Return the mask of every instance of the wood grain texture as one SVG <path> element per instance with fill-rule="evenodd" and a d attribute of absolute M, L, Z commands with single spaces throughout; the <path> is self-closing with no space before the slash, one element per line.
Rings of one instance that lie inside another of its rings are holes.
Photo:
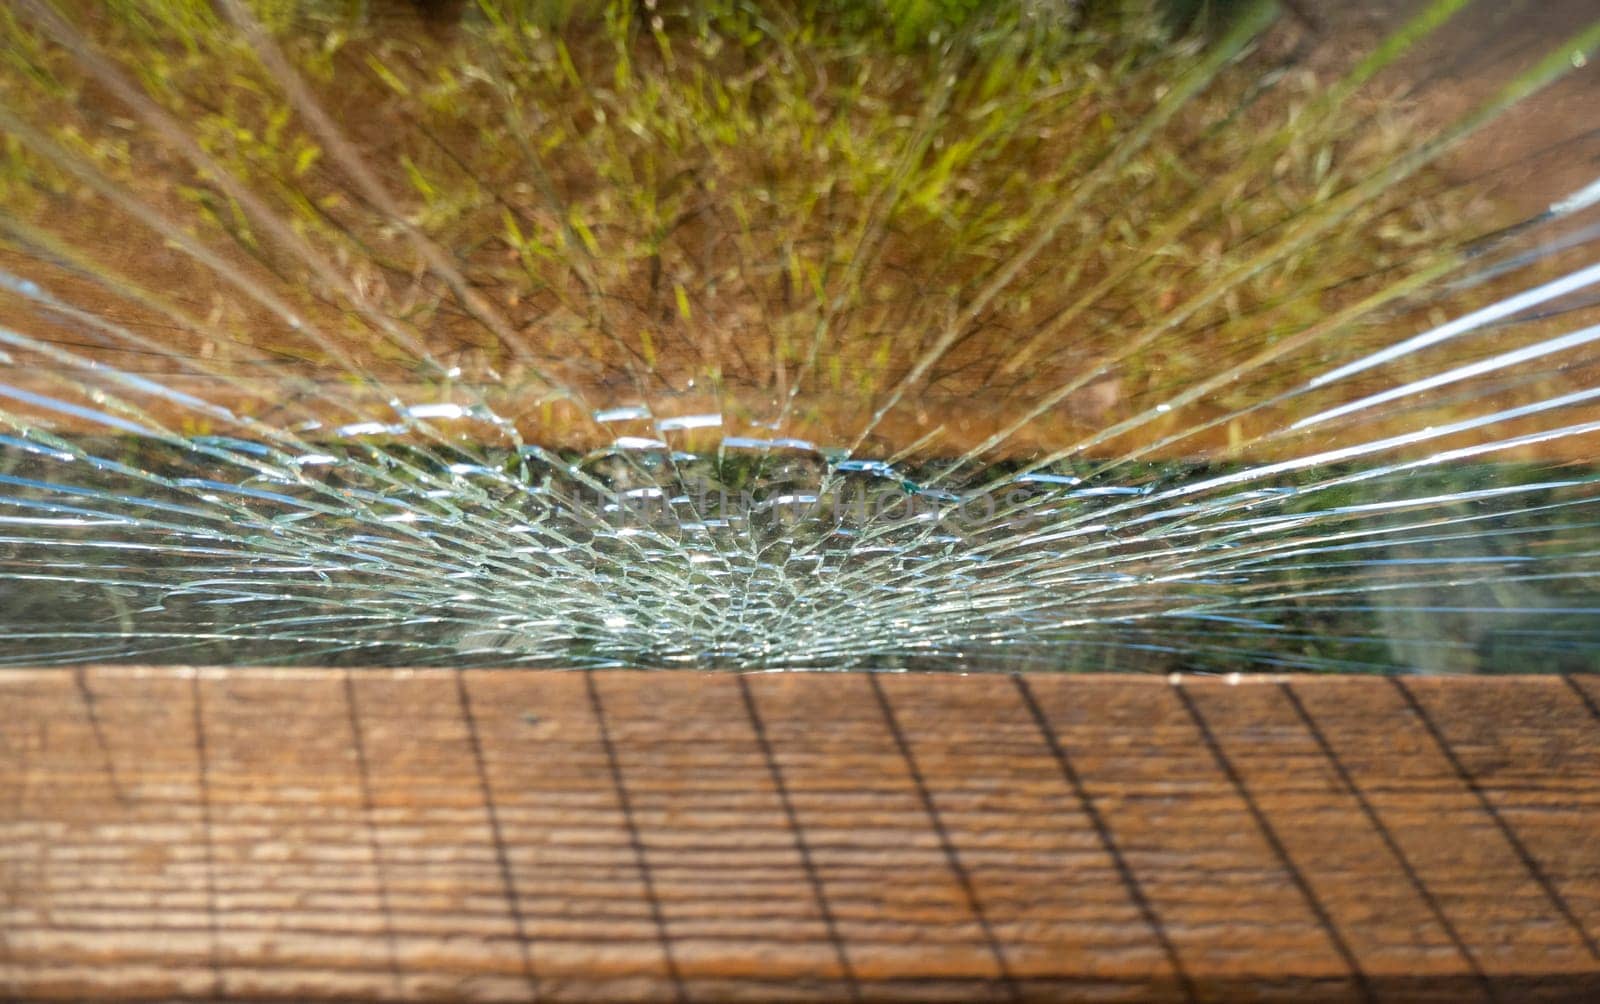
<path fill-rule="evenodd" d="M 1570 679 L 1158 678 L 219 670 L 98 668 L 7 672 L 0 677 L 0 990 L 4 999 L 247 1000 L 1595 1000 L 1600 985 L 1600 680 Z"/>

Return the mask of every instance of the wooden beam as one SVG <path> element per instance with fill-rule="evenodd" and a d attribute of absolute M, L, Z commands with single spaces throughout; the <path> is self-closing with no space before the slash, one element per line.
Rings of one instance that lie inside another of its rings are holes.
<path fill-rule="evenodd" d="M 0 686 L 0 997 L 7 999 L 534 1000 L 1600 999 L 1600 678 L 1219 678 L 795 675 L 95 668 L 6 671 Z"/>

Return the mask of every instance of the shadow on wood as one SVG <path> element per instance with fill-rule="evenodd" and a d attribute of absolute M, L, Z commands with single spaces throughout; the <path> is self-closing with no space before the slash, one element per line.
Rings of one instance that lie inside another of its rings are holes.
<path fill-rule="evenodd" d="M 8 999 L 555 1000 L 1594 999 L 1600 987 L 1600 683 L 1591 678 L 1220 678 L 793 675 L 92 668 L 12 672 L 0 677 L 7 719 L 0 731 L 1 994 Z"/>

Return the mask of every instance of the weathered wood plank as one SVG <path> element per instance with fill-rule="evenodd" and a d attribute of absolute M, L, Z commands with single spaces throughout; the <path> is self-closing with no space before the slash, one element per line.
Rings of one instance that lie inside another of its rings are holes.
<path fill-rule="evenodd" d="M 669 674 L 92 668 L 6 672 L 0 689 L 0 996 L 7 999 L 776 1000 L 1594 999 L 1600 989 L 1600 687 L 1588 679 L 1200 678 Z"/>

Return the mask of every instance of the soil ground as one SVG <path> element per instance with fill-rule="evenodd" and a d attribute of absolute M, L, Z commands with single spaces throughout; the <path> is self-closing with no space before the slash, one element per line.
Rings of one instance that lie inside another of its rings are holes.
<path fill-rule="evenodd" d="M 1600 134 L 1584 113 L 1600 104 L 1600 73 L 1578 72 L 1522 105 L 1451 155 L 1443 166 L 1443 184 L 1468 187 L 1494 203 L 1493 217 L 1506 224 L 1534 214 L 1600 176 Z M 1405 78 L 1385 85 L 1439 124 L 1453 120 L 1485 98 L 1509 73 L 1582 25 L 1594 12 L 1586 0 L 1527 1 L 1509 4 L 1481 3 L 1430 42 L 1422 58 L 1408 62 Z M 157 372 L 172 389 L 215 401 L 270 422 L 313 416 L 332 422 L 383 413 L 392 399 L 428 400 L 438 387 L 397 378 L 383 387 L 354 383 L 340 372 L 273 359 L 221 386 L 210 378 Z M 771 387 L 731 385 L 715 397 L 691 386 L 652 385 L 649 401 L 658 416 L 721 412 L 721 429 L 683 434 L 678 442 L 690 449 L 724 435 L 783 435 L 827 443 L 847 442 L 872 419 L 876 399 L 807 396 L 781 431 L 768 428 L 776 405 Z M 868 450 L 889 455 L 918 444 L 945 455 L 963 452 L 1016 422 L 1018 405 L 989 385 L 957 376 L 916 392 L 881 418 Z M 469 390 L 501 415 L 512 415 L 527 438 L 555 445 L 595 447 L 622 427 L 596 428 L 578 406 L 514 378 L 480 382 Z M 1026 424 L 1001 449 L 1027 456 L 1081 439 L 1132 414 L 1145 403 L 1131 400 L 1115 374 L 1090 383 L 1050 413 Z M 1417 4 L 1387 1 L 1319 10 L 1302 38 L 1307 66 L 1338 66 L 1394 26 Z M 1223 422 L 1227 409 L 1200 404 L 1143 425 L 1137 435 L 1153 442 L 1194 426 L 1217 421 L 1216 427 L 1154 454 L 1226 456 L 1280 428 L 1293 416 L 1269 410 Z M 44 222 L 55 231 L 98 242 L 106 261 L 203 308 L 205 299 L 171 249 L 96 230 L 99 220 L 55 218 Z M 108 297 L 94 283 L 55 272 L 53 289 L 74 304 L 120 321 L 136 322 L 123 302 Z M 1547 396 L 1594 384 L 1595 361 L 1582 360 L 1558 372 L 1527 374 Z M 1593 441 L 1570 438 L 1527 447 L 1518 459 L 1590 460 L 1595 454 Z M 381 8 L 390 30 L 426 38 L 444 30 L 439 19 L 419 20 L 409 4 Z M 637 403 L 638 389 L 602 380 L 582 389 L 589 402 L 603 406 Z M 38 272 L 38 258 L 0 250 L 0 263 L 24 275 Z M 15 376 L 46 393 L 62 390 L 38 360 L 32 372 Z M 1453 311 L 1448 299 L 1406 322 L 1418 329 Z M 0 303 L 0 322 L 19 324 L 28 308 Z M 978 355 L 1005 356 L 1013 347 L 998 340 L 975 348 Z M 104 362 L 137 372 L 140 368 L 124 354 Z M 1550 274 L 1570 266 L 1571 254 L 1545 263 Z M 656 363 L 662 373 L 674 369 L 670 346 Z M 1530 281 L 1521 273 L 1502 285 L 1506 293 Z M 1249 456 L 1264 460 L 1271 451 L 1256 447 Z M 1115 448 L 1136 448 L 1139 441 L 1124 439 Z M 1411 418 L 1399 415 L 1396 428 L 1406 429 Z M 455 347 L 470 358 L 473 344 Z M 470 421 L 460 431 L 474 436 Z"/>

